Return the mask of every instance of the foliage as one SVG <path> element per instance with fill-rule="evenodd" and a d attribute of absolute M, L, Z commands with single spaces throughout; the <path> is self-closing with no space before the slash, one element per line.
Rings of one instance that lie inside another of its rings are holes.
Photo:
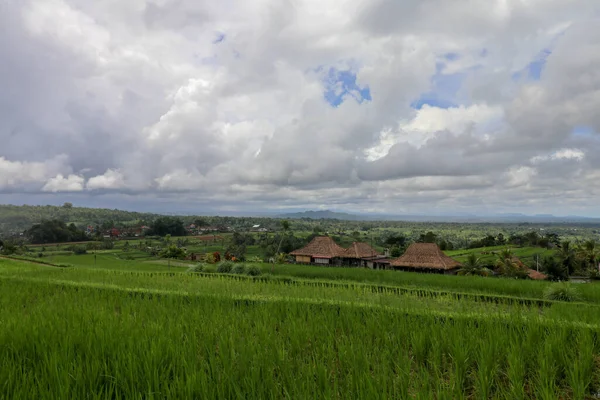
<path fill-rule="evenodd" d="M 514 256 L 511 250 L 507 248 L 499 253 L 497 257 L 496 264 L 497 272 L 501 275 L 508 278 L 512 278 L 523 279 L 527 278 L 528 274 L 526 270 Z"/>
<path fill-rule="evenodd" d="M 74 254 L 76 255 L 80 255 L 87 254 L 87 250 L 85 246 L 74 246 L 73 251 Z"/>
<path fill-rule="evenodd" d="M 236 258 L 234 259 L 241 260 L 241 261 L 245 260 L 245 255 L 247 250 L 246 245 L 242 244 L 230 244 L 227 248 L 226 250 L 226 254 L 228 254 L 229 259 Z"/>
<path fill-rule="evenodd" d="M 236 274 L 245 274 L 246 272 L 246 265 L 240 263 L 233 266 L 232 270 L 231 268 L 231 273 Z"/>
<path fill-rule="evenodd" d="M 206 263 L 211 264 L 213 264 L 217 262 L 215 255 L 212 253 L 208 253 L 205 255 L 205 259 Z"/>
<path fill-rule="evenodd" d="M 257 266 L 253 265 L 249 267 L 248 266 L 246 273 L 251 276 L 259 276 L 262 274 L 262 270 Z"/>
<path fill-rule="evenodd" d="M 215 265 L 214 265 L 210 264 L 212 265 L 207 265 L 203 268 L 203 272 L 206 273 L 214 273 L 216 272 L 216 268 Z"/>
<path fill-rule="evenodd" d="M 276 257 L 275 259 L 276 263 L 281 264 L 287 262 L 287 258 L 288 258 L 286 254 L 284 253 L 279 253 Z"/>
<path fill-rule="evenodd" d="M 462 265 L 462 266 L 457 273 L 462 276 L 488 276 L 492 275 L 492 271 L 485 267 L 479 258 L 474 253 L 470 253 L 466 261 Z"/>
<path fill-rule="evenodd" d="M 188 271 L 188 272 L 197 273 L 203 272 L 207 265 L 199 263 L 199 264 L 196 265 L 189 268 Z"/>
<path fill-rule="evenodd" d="M 569 283 L 565 282 L 559 282 L 561 283 L 556 283 L 548 287 L 544 293 L 544 298 L 548 300 L 565 301 L 567 302 L 576 301 L 580 299 L 579 293 L 576 287 Z"/>
<path fill-rule="evenodd" d="M 390 256 L 394 258 L 400 257 L 403 253 L 403 251 L 399 246 L 395 245 L 391 248 L 390 252 Z"/>
<path fill-rule="evenodd" d="M 256 263 L 261 263 L 265 261 L 260 257 L 258 256 L 250 256 L 252 257 L 247 257 L 246 260 L 247 262 Z"/>
<path fill-rule="evenodd" d="M 84 231 L 80 230 L 73 224 L 66 225 L 63 221 L 57 220 L 45 220 L 38 224 L 34 225 L 24 233 L 32 244 L 53 243 L 75 242 L 88 240 L 88 238 Z"/>
<path fill-rule="evenodd" d="M 573 273 L 577 265 L 576 255 L 575 251 L 571 245 L 570 241 L 564 241 L 560 244 L 557 255 L 559 260 L 562 265 L 566 270 L 569 275 Z"/>
<path fill-rule="evenodd" d="M 152 235 L 165 236 L 169 234 L 173 236 L 186 236 L 186 231 L 183 222 L 180 218 L 167 216 L 163 216 L 155 219 L 150 225 L 150 230 L 147 234 Z"/>
<path fill-rule="evenodd" d="M 12 241 L 6 240 L 0 246 L 0 254 L 7 255 L 11 255 L 16 253 L 18 249 L 18 247 L 16 243 Z"/>
<path fill-rule="evenodd" d="M 559 262 L 553 257 L 548 256 L 544 258 L 542 262 L 542 268 L 544 272 L 548 277 L 548 280 L 555 281 L 566 281 L 569 277 L 567 268 L 563 264 Z"/>
<path fill-rule="evenodd" d="M 180 248 L 175 245 L 172 245 L 160 252 L 160 257 L 164 258 L 179 259 L 184 259 L 186 255 L 186 251 L 184 249 Z"/>
<path fill-rule="evenodd" d="M 234 263 L 230 261 L 221 261 L 217 266 L 217 272 L 220 273 L 230 273 L 234 265 Z"/>

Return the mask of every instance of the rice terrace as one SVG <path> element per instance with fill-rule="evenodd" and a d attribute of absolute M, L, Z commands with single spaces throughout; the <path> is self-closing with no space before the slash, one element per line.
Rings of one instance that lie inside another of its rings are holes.
<path fill-rule="evenodd" d="M 594 244 L 598 229 L 590 225 L 446 224 L 262 218 L 128 216 L 114 223 L 115 212 L 89 210 L 110 222 L 94 224 L 77 214 L 84 209 L 58 207 L 47 210 L 53 215 L 23 231 L 5 229 L 0 260 L 0 397 L 10 399 L 257 398 L 538 399 L 593 399 L 600 390 L 600 291 L 596 282 L 598 254 Z M 27 214 L 28 208 L 13 208 L 13 213 Z M 572 275 L 584 280 L 584 284 L 569 282 Z"/>

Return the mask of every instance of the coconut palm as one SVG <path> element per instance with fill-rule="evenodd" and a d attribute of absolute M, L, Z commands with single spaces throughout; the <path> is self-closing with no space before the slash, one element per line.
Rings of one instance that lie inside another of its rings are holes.
<path fill-rule="evenodd" d="M 511 250 L 508 248 L 503 250 L 498 253 L 495 265 L 498 270 L 499 274 L 509 277 L 519 277 L 524 274 L 526 275 L 526 273 L 522 267 L 522 265 L 518 259 L 514 255 Z"/>
<path fill-rule="evenodd" d="M 574 250 L 569 241 L 562 241 L 557 253 L 557 257 L 562 265 L 565 267 L 569 274 L 572 274 L 575 268 L 576 262 L 576 254 Z"/>
<path fill-rule="evenodd" d="M 477 257 L 474 253 L 469 253 L 467 260 L 463 263 L 462 268 L 458 271 L 457 275 L 468 276 L 488 276 L 492 274 L 492 271 L 487 268 L 482 264 L 481 259 Z"/>
<path fill-rule="evenodd" d="M 583 261 L 587 267 L 596 267 L 600 258 L 600 250 L 597 244 L 594 240 L 586 240 L 580 247 L 578 252 L 580 257 Z"/>

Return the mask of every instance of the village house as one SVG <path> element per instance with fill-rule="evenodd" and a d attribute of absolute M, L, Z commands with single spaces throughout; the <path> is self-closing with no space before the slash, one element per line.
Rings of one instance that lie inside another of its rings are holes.
<path fill-rule="evenodd" d="M 392 269 L 406 271 L 432 273 L 455 274 L 462 264 L 445 255 L 435 243 L 413 243 L 408 248 L 404 254 L 398 258 L 391 261 L 390 265 Z"/>
<path fill-rule="evenodd" d="M 317 236 L 308 244 L 304 247 L 290 253 L 290 255 L 295 257 L 295 261 L 298 263 L 328 265 L 341 265 L 341 258 L 344 254 L 346 250 L 335 242 L 332 238 L 325 236 Z"/>
<path fill-rule="evenodd" d="M 385 256 L 380 254 L 372 247 L 369 244 L 361 242 L 353 242 L 351 246 L 346 249 L 340 246 L 331 238 L 327 236 L 317 236 L 306 246 L 290 253 L 295 259 L 296 263 L 310 264 L 366 267 L 376 269 L 384 269 L 388 267 L 390 262 Z"/>
<path fill-rule="evenodd" d="M 365 267 L 373 269 L 385 269 L 391 263 L 386 256 L 378 253 L 373 247 L 366 243 L 362 242 L 353 242 L 349 248 L 345 250 L 342 256 L 342 264 L 347 265 Z"/>

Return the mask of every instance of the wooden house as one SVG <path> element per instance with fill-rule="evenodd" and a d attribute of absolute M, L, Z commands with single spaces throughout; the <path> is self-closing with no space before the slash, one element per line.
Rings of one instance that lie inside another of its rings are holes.
<path fill-rule="evenodd" d="M 402 256 L 396 259 L 391 261 L 390 265 L 392 269 L 418 272 L 423 272 L 449 274 L 453 274 L 461 267 L 460 263 L 445 255 L 435 243 L 412 243 Z"/>
<path fill-rule="evenodd" d="M 336 264 L 345 251 L 345 249 L 337 244 L 332 238 L 325 236 L 316 236 L 309 244 L 302 248 L 291 252 L 290 255 L 295 257 L 295 261 L 298 263 L 303 263 L 308 264 L 312 263 L 325 265 Z"/>
<path fill-rule="evenodd" d="M 345 250 L 342 256 L 342 264 L 347 265 L 365 267 L 376 269 L 385 268 L 385 264 L 389 265 L 389 260 L 383 255 L 379 254 L 377 250 L 376 250 L 368 244 L 363 242 L 353 242 L 349 248 Z"/>

